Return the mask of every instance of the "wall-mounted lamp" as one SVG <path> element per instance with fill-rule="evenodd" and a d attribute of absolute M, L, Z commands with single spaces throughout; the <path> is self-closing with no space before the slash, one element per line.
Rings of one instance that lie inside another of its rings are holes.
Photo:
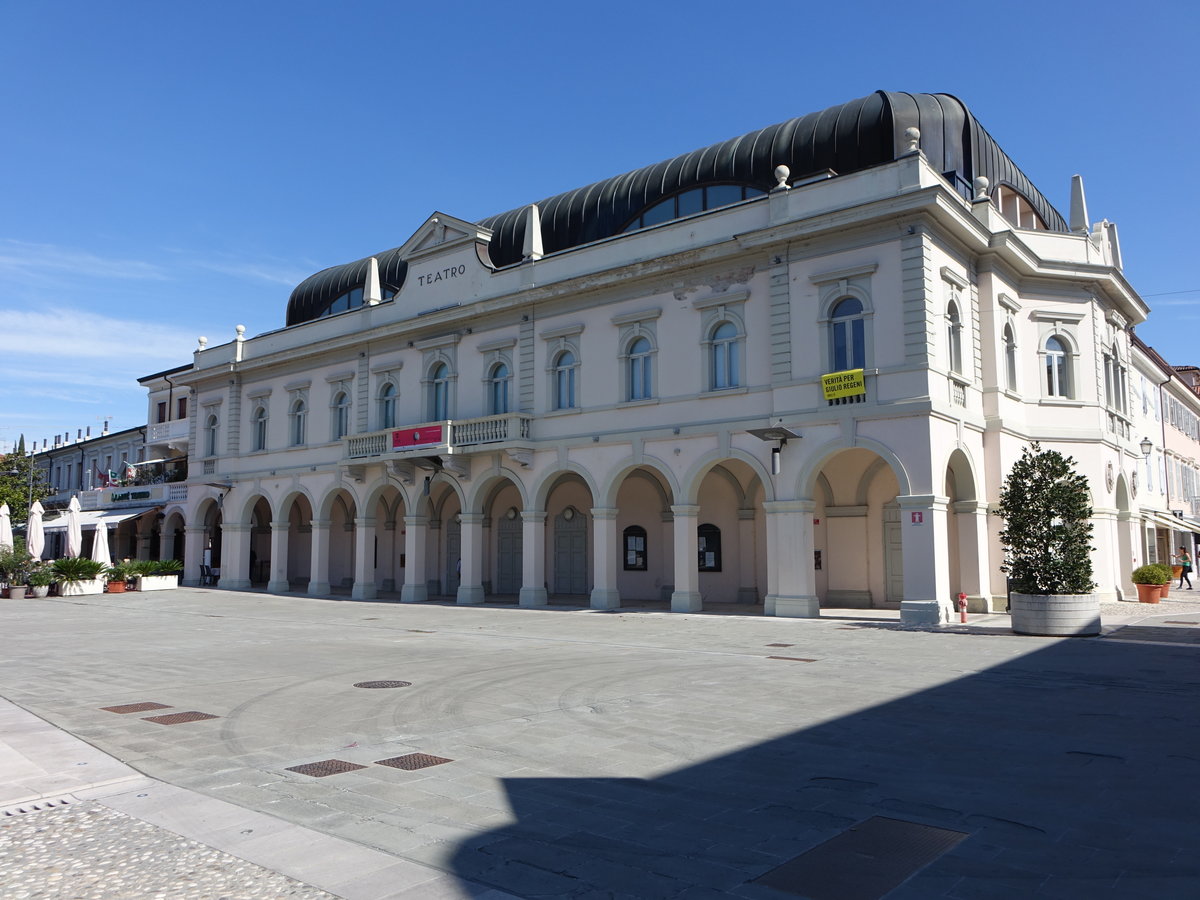
<path fill-rule="evenodd" d="M 759 429 L 748 429 L 748 433 L 764 441 L 774 441 L 778 442 L 776 447 L 771 448 L 771 473 L 778 476 L 781 472 L 781 451 L 789 438 L 798 438 L 802 436 L 797 432 L 781 425 Z"/>
<path fill-rule="evenodd" d="M 1148 460 L 1150 457 L 1153 447 L 1153 443 L 1148 437 L 1144 437 L 1139 444 L 1143 457 Z"/>

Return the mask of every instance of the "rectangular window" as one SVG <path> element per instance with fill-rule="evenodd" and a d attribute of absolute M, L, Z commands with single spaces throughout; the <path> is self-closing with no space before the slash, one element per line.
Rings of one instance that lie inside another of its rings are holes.
<path fill-rule="evenodd" d="M 183 397 L 177 399 L 177 419 L 183 419 L 187 418 L 187 397 Z"/>
<path fill-rule="evenodd" d="M 165 401 L 157 403 L 156 412 L 156 423 L 162 423 L 167 421 L 167 403 Z"/>

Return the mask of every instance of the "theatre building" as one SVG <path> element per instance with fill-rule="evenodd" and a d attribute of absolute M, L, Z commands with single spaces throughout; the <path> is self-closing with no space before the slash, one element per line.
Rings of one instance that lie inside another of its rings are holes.
<path fill-rule="evenodd" d="M 960 101 L 948 95 L 880 92 L 474 222 L 436 211 L 399 246 L 318 272 L 294 288 L 279 330 L 199 345 L 191 366 L 171 371 L 173 389 L 189 396 L 188 499 L 163 511 L 170 528 L 185 529 L 185 581 L 214 577 L 218 586 L 418 601 L 565 603 L 604 609 L 657 600 L 680 612 L 733 603 L 774 616 L 816 616 L 823 607 L 899 608 L 906 622 L 942 622 L 960 591 L 978 611 L 1006 605 L 994 506 L 1003 477 L 1026 443 L 1036 440 L 1074 456 L 1093 487 L 1098 589 L 1108 599 L 1130 589 L 1122 550 L 1142 544 L 1124 486 L 1143 459 L 1123 390 L 1112 390 L 1129 365 L 1131 330 L 1149 311 L 1123 276 L 1115 226 L 1089 223 L 1080 179 L 1059 186 L 1072 207 L 1065 220 Z"/>

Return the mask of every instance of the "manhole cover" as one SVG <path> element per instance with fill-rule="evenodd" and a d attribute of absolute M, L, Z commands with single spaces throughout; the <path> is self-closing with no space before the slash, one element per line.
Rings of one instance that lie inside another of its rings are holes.
<path fill-rule="evenodd" d="M 335 759 L 329 759 L 320 761 L 286 768 L 286 770 L 313 777 L 323 777 L 366 768 L 366 766 Z"/>
<path fill-rule="evenodd" d="M 171 708 L 170 705 L 163 704 L 155 702 L 141 702 L 135 703 L 101 708 L 102 711 L 107 711 L 120 714 L 125 714 Z"/>
<path fill-rule="evenodd" d="M 752 883 L 803 896 L 809 900 L 877 900 L 967 837 L 966 833 L 882 817 L 872 817 L 756 879 Z"/>
<path fill-rule="evenodd" d="M 383 680 L 379 681 L 367 681 L 353 684 L 357 688 L 373 689 L 396 688 L 411 686 L 412 682 L 391 680 Z"/>
<path fill-rule="evenodd" d="M 421 753 L 413 753 L 377 761 L 377 764 L 407 770 L 415 770 L 450 762 L 454 760 Z"/>
<path fill-rule="evenodd" d="M 164 725 L 174 725 L 184 723 L 217 718 L 218 716 L 201 712 L 193 711 L 150 717 L 144 717 L 143 721 L 151 722 Z"/>

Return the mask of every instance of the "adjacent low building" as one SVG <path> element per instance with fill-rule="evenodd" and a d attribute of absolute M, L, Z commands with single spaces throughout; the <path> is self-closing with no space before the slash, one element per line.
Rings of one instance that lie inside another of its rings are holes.
<path fill-rule="evenodd" d="M 100 434 L 93 436 L 88 429 L 78 429 L 74 438 L 67 432 L 32 449 L 33 465 L 40 473 L 39 483 L 46 485 L 50 493 L 44 498 L 46 542 L 43 557 L 49 559 L 65 555 L 66 518 L 62 513 L 73 495 L 80 499 L 84 555 L 91 555 L 94 536 L 103 532 L 108 539 L 110 558 L 173 558 L 183 556 L 182 538 L 176 543 L 174 535 L 163 536 L 159 514 L 165 504 L 186 501 L 186 455 L 171 462 L 147 457 L 146 427 L 141 426 L 110 433 L 106 422 Z"/>
<path fill-rule="evenodd" d="M 1108 599 L 1129 590 L 1127 571 L 1144 551 L 1134 483 L 1145 462 L 1127 393 L 1132 331 L 1149 310 L 1125 278 L 1114 225 L 1089 222 L 1081 180 L 1072 183 L 1069 217 L 1058 212 L 960 101 L 948 95 L 879 92 L 475 222 L 435 212 L 399 246 L 316 273 L 294 289 L 279 330 L 198 347 L 191 363 L 153 381 L 188 417 L 167 446 L 187 449 L 187 498 L 163 504 L 162 534 L 184 534 L 185 582 L 197 583 L 214 569 L 220 585 L 420 600 L 441 596 L 476 604 L 497 596 L 535 607 L 555 599 L 610 610 L 632 601 L 666 600 L 674 611 L 696 611 L 711 603 L 739 603 L 773 616 L 814 616 L 825 606 L 899 608 L 907 622 L 942 622 L 961 591 L 975 610 L 1005 608 L 994 505 L 1003 477 L 1025 444 L 1036 440 L 1074 456 L 1093 489 L 1098 590 Z"/>

